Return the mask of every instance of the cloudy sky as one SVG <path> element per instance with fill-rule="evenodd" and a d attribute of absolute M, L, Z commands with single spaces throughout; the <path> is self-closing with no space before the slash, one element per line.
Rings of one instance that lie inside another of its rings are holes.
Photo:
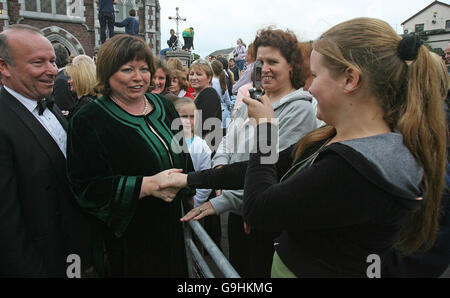
<path fill-rule="evenodd" d="M 214 51 L 235 46 L 237 38 L 242 38 L 247 45 L 253 40 L 258 29 L 272 25 L 282 29 L 289 29 L 295 32 L 300 40 L 305 41 L 314 39 L 330 27 L 343 21 L 357 17 L 375 17 L 387 21 L 398 33 L 402 33 L 402 23 L 434 1 L 431 0 L 281 0 L 160 0 L 161 10 L 161 32 L 162 47 L 166 47 L 170 36 L 169 32 L 171 28 L 176 29 L 176 23 L 167 17 L 176 15 L 176 7 L 179 7 L 180 17 L 187 18 L 187 22 L 180 22 L 179 31 L 181 32 L 188 27 L 195 28 L 194 47 L 194 52 L 204 57 Z M 450 0 L 444 0 L 440 2 L 450 4 Z"/>

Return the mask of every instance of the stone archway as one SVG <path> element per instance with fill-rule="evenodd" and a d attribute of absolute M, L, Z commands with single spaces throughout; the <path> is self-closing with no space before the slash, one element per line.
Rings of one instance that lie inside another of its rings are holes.
<path fill-rule="evenodd" d="M 82 45 L 77 38 L 66 30 L 60 27 L 56 26 L 51 26 L 41 29 L 41 30 L 45 36 L 49 41 L 53 43 L 57 42 L 62 44 L 68 49 L 71 55 L 75 55 L 85 54 L 85 51 Z"/>

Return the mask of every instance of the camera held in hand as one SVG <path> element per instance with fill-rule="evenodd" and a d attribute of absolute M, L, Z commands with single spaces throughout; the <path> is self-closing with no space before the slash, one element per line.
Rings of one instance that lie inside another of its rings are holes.
<path fill-rule="evenodd" d="M 264 95 L 264 92 L 261 87 L 262 75 L 262 61 L 258 60 L 254 63 L 253 75 L 252 73 L 253 88 L 249 88 L 250 97 L 254 99 L 259 100 L 262 95 Z"/>

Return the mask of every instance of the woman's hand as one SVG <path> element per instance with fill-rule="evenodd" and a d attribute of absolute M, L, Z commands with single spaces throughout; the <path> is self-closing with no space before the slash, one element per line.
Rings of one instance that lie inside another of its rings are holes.
<path fill-rule="evenodd" d="M 210 202 L 205 202 L 204 204 L 197 208 L 195 208 L 189 211 L 184 217 L 180 219 L 180 221 L 185 222 L 192 220 L 190 219 L 199 220 L 207 216 L 216 214 L 215 210 Z"/>
<path fill-rule="evenodd" d="M 159 182 L 160 189 L 161 188 L 182 188 L 187 187 L 187 174 L 182 173 L 182 170 L 172 169 L 173 170 L 168 170 L 167 175 L 162 176 L 161 178 L 162 178 Z"/>
<path fill-rule="evenodd" d="M 245 234 L 250 235 L 251 231 L 251 228 L 244 220 L 243 225 L 243 226 Z"/>
<path fill-rule="evenodd" d="M 160 189 L 156 191 L 154 191 L 152 195 L 155 197 L 159 198 L 168 203 L 170 203 L 173 201 L 180 189 L 178 188 L 167 188 L 163 189 Z"/>
<path fill-rule="evenodd" d="M 248 97 L 243 98 L 243 102 L 248 105 L 248 114 L 249 118 L 254 118 L 258 124 L 266 122 L 270 122 L 272 123 L 276 120 L 274 113 L 271 102 L 267 95 L 261 96 L 259 101 Z"/>
<path fill-rule="evenodd" d="M 178 192 L 182 187 L 171 186 L 167 186 L 163 187 L 160 185 L 164 185 L 169 178 L 171 174 L 178 174 L 182 172 L 182 169 L 170 169 L 161 172 L 153 176 L 145 177 L 144 176 L 141 188 L 140 198 L 149 196 L 153 196 L 161 199 L 168 203 L 172 202 Z"/>

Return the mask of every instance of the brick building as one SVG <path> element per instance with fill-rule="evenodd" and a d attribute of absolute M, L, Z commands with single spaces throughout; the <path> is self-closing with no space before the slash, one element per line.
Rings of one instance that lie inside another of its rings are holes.
<path fill-rule="evenodd" d="M 60 43 L 66 47 L 72 55 L 84 54 L 94 56 L 94 50 L 100 46 L 100 28 L 97 11 L 97 5 L 94 0 L 0 0 L 0 31 L 12 24 L 27 24 L 40 28 L 48 39 L 53 43 Z M 155 54 L 159 52 L 161 48 L 160 17 L 160 9 L 159 0 L 118 0 L 118 4 L 115 5 L 116 13 L 116 21 L 119 22 L 126 18 L 130 9 L 133 8 L 137 11 L 137 18 L 139 21 L 139 36 L 145 39 Z M 124 33 L 124 28 L 115 27 L 115 33 Z"/>

